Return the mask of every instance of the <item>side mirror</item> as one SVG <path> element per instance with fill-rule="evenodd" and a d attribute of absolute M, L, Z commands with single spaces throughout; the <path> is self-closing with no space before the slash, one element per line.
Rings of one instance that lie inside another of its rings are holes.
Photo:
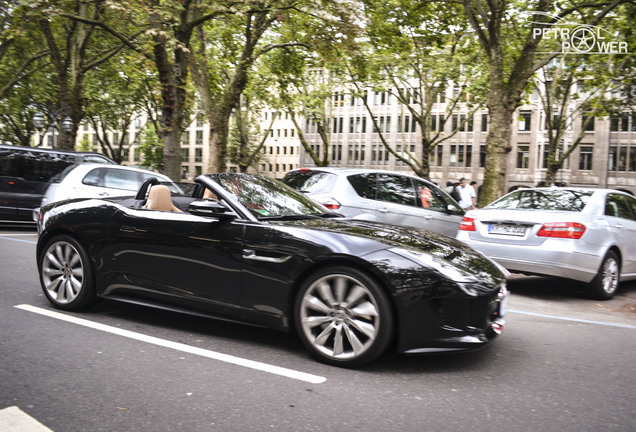
<path fill-rule="evenodd" d="M 193 201 L 188 207 L 188 212 L 194 215 L 201 216 L 209 217 L 226 218 L 232 218 L 236 217 L 235 213 L 230 211 L 226 206 L 222 204 L 217 201 L 211 200 L 201 200 L 197 201 Z"/>

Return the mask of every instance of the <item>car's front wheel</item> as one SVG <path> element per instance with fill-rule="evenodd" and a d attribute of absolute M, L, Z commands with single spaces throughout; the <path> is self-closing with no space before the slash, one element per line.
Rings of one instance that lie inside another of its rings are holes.
<path fill-rule="evenodd" d="M 612 298 L 618 289 L 620 274 L 620 262 L 615 252 L 609 251 L 606 255 L 595 278 L 588 284 L 588 293 L 594 298 L 600 300 L 607 300 Z"/>
<path fill-rule="evenodd" d="M 393 314 L 387 296 L 377 282 L 366 274 L 357 270 L 344 267 L 332 267 L 315 273 L 304 283 L 299 292 L 295 304 L 295 317 L 297 330 L 300 338 L 308 349 L 323 362 L 340 366 L 357 366 L 371 361 L 384 352 L 390 342 L 393 330 Z"/>
<path fill-rule="evenodd" d="M 86 307 L 95 302 L 96 298 L 94 279 L 89 257 L 84 247 L 74 238 L 68 235 L 60 235 L 47 242 L 38 261 L 38 267 L 42 289 L 47 298 L 55 307 L 65 310 L 76 310 Z"/>

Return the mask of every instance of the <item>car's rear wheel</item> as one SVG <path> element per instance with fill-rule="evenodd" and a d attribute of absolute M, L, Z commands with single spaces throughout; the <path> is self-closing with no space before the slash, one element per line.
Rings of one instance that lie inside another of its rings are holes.
<path fill-rule="evenodd" d="M 393 328 L 393 314 L 387 296 L 378 284 L 366 274 L 357 270 L 344 267 L 332 267 L 318 272 L 309 277 L 300 289 L 295 304 L 295 317 L 297 330 L 300 338 L 310 351 L 323 362 L 340 366 L 354 366 L 366 363 L 376 358 L 385 351 L 391 339 Z"/>
<path fill-rule="evenodd" d="M 612 298 L 618 289 L 620 274 L 620 262 L 615 252 L 609 251 L 606 255 L 595 278 L 588 284 L 588 292 L 593 298 L 601 300 L 607 300 Z"/>
<path fill-rule="evenodd" d="M 96 301 L 95 285 L 89 257 L 84 247 L 74 238 L 68 235 L 60 235 L 47 242 L 38 261 L 38 267 L 42 289 L 47 298 L 55 307 L 66 310 L 77 310 L 88 306 Z"/>

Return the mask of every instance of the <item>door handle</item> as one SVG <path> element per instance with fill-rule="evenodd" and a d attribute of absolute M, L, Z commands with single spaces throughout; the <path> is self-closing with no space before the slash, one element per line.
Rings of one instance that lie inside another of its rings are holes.
<path fill-rule="evenodd" d="M 257 255 L 255 251 L 251 249 L 244 249 L 242 254 L 244 259 L 248 259 L 250 260 L 267 262 L 272 263 L 283 263 L 290 259 L 292 255 L 286 255 L 278 257 L 274 257 L 264 256 Z"/>
<path fill-rule="evenodd" d="M 378 209 L 378 211 L 384 213 L 388 213 L 389 211 L 389 209 L 387 208 L 382 208 Z"/>

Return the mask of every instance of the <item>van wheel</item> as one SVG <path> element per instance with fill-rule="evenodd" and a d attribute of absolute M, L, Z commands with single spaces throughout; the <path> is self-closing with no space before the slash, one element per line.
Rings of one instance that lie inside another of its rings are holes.
<path fill-rule="evenodd" d="M 46 297 L 55 307 L 65 310 L 77 310 L 88 306 L 96 302 L 96 293 L 92 268 L 88 254 L 83 246 L 74 238 L 68 235 L 61 235 L 53 238 L 46 244 L 38 261 L 38 267 L 42 289 Z"/>
<path fill-rule="evenodd" d="M 615 252 L 609 251 L 606 255 L 595 278 L 588 284 L 588 293 L 592 298 L 600 300 L 608 300 L 612 298 L 618 289 L 620 274 L 620 262 Z"/>

